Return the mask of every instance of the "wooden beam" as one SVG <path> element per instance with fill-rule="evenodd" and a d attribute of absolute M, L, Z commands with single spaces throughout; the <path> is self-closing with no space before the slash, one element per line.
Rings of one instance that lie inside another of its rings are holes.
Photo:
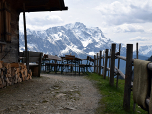
<path fill-rule="evenodd" d="M 108 49 L 106 49 L 105 52 L 105 60 L 104 71 L 103 78 L 106 79 L 107 66 L 108 54 Z"/>
<path fill-rule="evenodd" d="M 25 46 L 25 50 L 26 62 L 26 66 L 29 73 L 29 59 L 27 47 L 27 40 L 26 27 L 26 23 L 25 10 L 25 2 L 23 5 L 24 10 L 23 15 L 24 29 L 24 34 Z"/>
<path fill-rule="evenodd" d="M 94 74 L 96 71 L 96 56 L 94 54 Z"/>
<path fill-rule="evenodd" d="M 125 75 L 115 66 L 115 68 L 118 74 L 124 79 L 125 79 Z"/>
<path fill-rule="evenodd" d="M 98 52 L 97 55 L 97 68 L 96 72 L 98 75 Z"/>
<path fill-rule="evenodd" d="M 115 61 L 115 54 L 116 44 L 112 44 L 111 49 L 111 60 L 110 73 L 110 85 L 113 86 L 114 84 L 114 75 Z"/>
<path fill-rule="evenodd" d="M 103 67 L 104 65 L 104 50 L 103 52 Z M 104 67 L 102 70 L 102 75 L 104 75 Z"/>
<path fill-rule="evenodd" d="M 101 75 L 101 61 L 102 51 L 100 51 L 99 62 L 99 75 Z"/>
<path fill-rule="evenodd" d="M 116 88 L 118 88 L 118 84 L 119 74 L 117 74 L 117 79 L 116 84 Z M 118 70 L 120 66 L 120 58 L 118 58 Z M 120 56 L 121 44 L 119 44 L 119 56 Z"/>
<path fill-rule="evenodd" d="M 138 43 L 136 43 L 136 59 L 138 59 Z M 136 109 L 136 103 L 134 101 L 133 108 L 134 112 Z"/>
<path fill-rule="evenodd" d="M 138 43 L 136 43 L 136 59 L 138 59 Z"/>
<path fill-rule="evenodd" d="M 132 72 L 132 63 L 133 49 L 133 44 L 127 44 L 127 49 L 126 58 L 127 56 L 126 61 L 126 70 L 125 81 L 124 92 L 123 107 L 125 110 L 129 111 L 130 109 L 130 100 L 131 90 L 131 86 Z"/>

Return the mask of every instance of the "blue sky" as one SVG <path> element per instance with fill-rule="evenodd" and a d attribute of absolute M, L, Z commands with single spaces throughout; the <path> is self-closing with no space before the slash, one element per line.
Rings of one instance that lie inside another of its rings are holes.
<path fill-rule="evenodd" d="M 135 44 L 137 41 L 139 44 L 139 46 L 148 45 L 152 45 L 152 0 L 116 0 L 64 0 L 65 2 L 65 6 L 68 6 L 68 11 L 64 11 L 44 12 L 30 13 L 26 13 L 27 27 L 28 28 L 35 30 L 44 30 L 50 27 L 64 25 L 70 23 L 81 22 L 85 24 L 86 26 L 91 27 L 99 27 L 103 32 L 105 36 L 106 37 L 118 43 L 125 43 L 123 44 L 131 43 Z M 23 20 L 22 15 L 24 14 L 20 14 L 20 30 L 23 30 Z"/>

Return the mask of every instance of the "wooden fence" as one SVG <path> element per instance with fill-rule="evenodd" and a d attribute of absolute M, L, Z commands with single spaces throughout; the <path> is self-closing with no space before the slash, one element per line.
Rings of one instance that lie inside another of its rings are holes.
<path fill-rule="evenodd" d="M 116 44 L 113 43 L 108 57 L 108 53 L 109 51 L 107 48 L 104 52 L 103 50 L 103 54 L 102 56 L 102 51 L 99 52 L 99 57 L 97 52 L 97 55 L 94 55 L 94 72 L 100 75 L 102 74 L 104 79 L 106 78 L 107 71 L 108 73 L 108 79 L 110 75 L 109 84 L 112 86 L 114 86 L 114 76 L 117 76 L 116 85 L 117 89 L 118 87 L 118 80 L 120 75 L 123 79 L 125 79 L 124 93 L 123 106 L 125 110 L 130 110 L 130 99 L 131 91 L 133 86 L 132 77 L 132 67 L 134 62 L 133 55 L 133 44 L 127 44 L 126 51 L 126 57 L 120 56 L 120 52 L 121 44 L 119 44 L 119 50 L 120 51 L 116 52 Z M 120 65 L 120 59 L 126 61 L 125 73 L 124 75 L 120 69 L 119 70 Z M 136 59 L 138 59 L 138 42 L 136 45 Z M 152 63 L 149 63 L 148 65 L 148 69 L 152 70 Z M 118 59 L 118 67 L 115 66 L 115 59 Z M 146 102 L 149 107 L 149 99 L 146 99 Z M 108 60 L 109 58 L 109 67 L 107 67 Z M 134 104 L 134 111 L 135 109 L 135 102 Z M 103 63 L 102 65 L 100 64 Z M 101 71 L 102 69 L 102 73 Z"/>

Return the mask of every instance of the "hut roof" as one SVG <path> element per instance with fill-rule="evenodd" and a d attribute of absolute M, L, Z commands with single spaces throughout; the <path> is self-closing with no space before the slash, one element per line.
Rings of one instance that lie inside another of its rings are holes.
<path fill-rule="evenodd" d="M 31 12 L 46 11 L 57 11 L 68 10 L 68 7 L 65 7 L 64 0 L 0 0 L 1 1 L 6 1 L 9 5 L 15 9 L 20 12 L 23 12 L 24 11 L 23 6 L 24 2 L 25 4 L 25 12 Z"/>

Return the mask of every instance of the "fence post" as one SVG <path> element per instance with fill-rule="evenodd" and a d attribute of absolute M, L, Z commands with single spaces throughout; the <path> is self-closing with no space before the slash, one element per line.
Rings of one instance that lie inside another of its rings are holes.
<path fill-rule="evenodd" d="M 116 88 L 118 88 L 118 84 L 119 74 L 117 74 L 117 77 Z M 118 58 L 118 70 L 120 66 L 120 58 Z M 121 44 L 119 44 L 119 56 L 120 54 Z"/>
<path fill-rule="evenodd" d="M 136 43 L 136 59 L 138 59 L 138 43 Z"/>
<path fill-rule="evenodd" d="M 103 65 L 104 67 L 104 50 L 103 52 Z M 104 72 L 104 69 L 102 66 L 102 76 Z"/>
<path fill-rule="evenodd" d="M 97 55 L 97 65 L 96 72 L 98 75 L 98 52 Z"/>
<path fill-rule="evenodd" d="M 110 56 L 109 59 L 109 69 L 111 65 L 110 66 L 111 61 L 110 60 Z M 109 78 L 110 70 L 109 72 L 108 70 L 109 74 L 108 75 L 108 80 Z M 111 57 L 111 48 L 110 50 L 110 54 L 109 54 Z"/>
<path fill-rule="evenodd" d="M 96 71 L 96 56 L 94 54 L 94 74 Z"/>
<path fill-rule="evenodd" d="M 111 52 L 111 60 L 110 73 L 110 85 L 113 86 L 114 84 L 114 75 L 115 61 L 115 54 L 116 44 L 113 43 L 111 49 L 112 47 Z"/>
<path fill-rule="evenodd" d="M 108 53 L 108 49 L 106 49 L 105 52 L 105 62 L 104 69 L 104 73 L 103 78 L 106 79 L 106 77 L 107 65 Z"/>
<path fill-rule="evenodd" d="M 94 54 L 94 74 L 96 71 L 96 56 Z"/>
<path fill-rule="evenodd" d="M 138 59 L 138 43 L 136 43 L 136 59 Z M 134 101 L 133 107 L 133 111 L 137 110 L 136 109 L 136 103 Z"/>
<path fill-rule="evenodd" d="M 127 48 L 126 59 L 126 70 L 125 81 L 124 92 L 123 107 L 125 110 L 129 111 L 130 109 L 130 101 L 131 87 L 132 72 L 132 63 L 133 49 L 133 44 L 127 44 Z"/>
<path fill-rule="evenodd" d="M 100 51 L 99 60 L 99 75 L 101 75 L 101 55 L 102 51 Z"/>

